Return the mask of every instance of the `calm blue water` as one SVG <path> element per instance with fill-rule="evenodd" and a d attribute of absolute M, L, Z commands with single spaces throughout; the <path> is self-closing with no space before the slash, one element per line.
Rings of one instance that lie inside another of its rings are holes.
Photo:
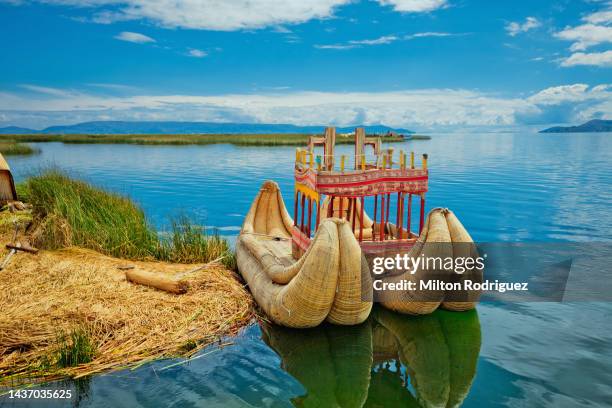
<path fill-rule="evenodd" d="M 328 328 L 301 334 L 302 342 L 294 342 L 295 333 L 252 325 L 232 341 L 233 345 L 217 349 L 186 365 L 159 371 L 172 362 L 158 362 L 132 371 L 96 376 L 83 383 L 68 385 L 81 391 L 81 406 L 327 406 L 334 403 L 346 406 L 394 406 L 398 401 L 406 405 L 445 406 L 428 391 L 430 382 L 441 388 L 448 376 L 420 360 L 418 356 L 450 354 L 450 366 L 457 367 L 450 395 L 459 390 L 458 379 L 468 384 L 463 406 L 612 406 L 612 306 L 608 303 L 583 302 L 579 303 L 526 303 L 510 306 L 481 304 L 470 322 L 472 329 L 456 332 L 481 338 L 481 347 L 457 354 L 467 356 L 461 364 L 454 362 L 448 329 L 464 323 L 441 316 L 422 321 L 401 317 L 391 321 L 374 318 L 358 333 Z M 612 242 L 612 134 L 602 134 L 497 134 L 435 135 L 431 141 L 405 142 L 405 150 L 429 154 L 430 184 L 427 207 L 446 206 L 454 211 L 476 241 Z M 227 145 L 195 146 L 66 145 L 41 143 L 42 155 L 9 159 L 17 181 L 41 167 L 56 165 L 95 184 L 130 196 L 140 203 L 151 220 L 162 229 L 171 215 L 185 211 L 230 237 L 236 236 L 243 218 L 264 179 L 274 179 L 281 185 L 287 205 L 291 206 L 293 148 L 239 147 Z M 399 355 L 402 364 L 396 368 L 397 353 L 379 353 L 386 339 L 407 349 Z M 364 378 L 359 361 L 374 354 L 374 366 Z M 373 337 L 374 349 L 363 350 L 358 340 Z M 21 406 L 25 403 L 0 399 L 0 405 Z M 342 361 L 355 361 L 350 370 L 342 371 Z M 432 338 L 447 339 L 438 348 Z M 345 145 L 339 150 L 350 156 L 351 148 Z M 346 390 L 353 390 L 353 400 L 345 398 Z M 305 345 L 303 338 L 313 339 Z"/>

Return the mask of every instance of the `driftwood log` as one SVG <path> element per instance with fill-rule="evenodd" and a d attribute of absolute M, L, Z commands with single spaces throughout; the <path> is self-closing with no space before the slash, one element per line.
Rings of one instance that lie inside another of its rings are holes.
<path fill-rule="evenodd" d="M 126 279 L 131 282 L 151 287 L 168 292 L 176 294 L 185 294 L 189 288 L 189 283 L 182 279 L 167 275 L 163 273 L 140 270 L 135 268 L 133 269 L 126 270 Z"/>

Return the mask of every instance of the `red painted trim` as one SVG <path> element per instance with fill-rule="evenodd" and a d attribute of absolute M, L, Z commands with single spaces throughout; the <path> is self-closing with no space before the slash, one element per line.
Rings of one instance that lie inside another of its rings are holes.
<path fill-rule="evenodd" d="M 345 187 L 351 187 L 367 185 L 385 182 L 407 182 L 428 180 L 428 176 L 421 176 L 417 177 L 388 177 L 378 178 L 370 180 L 357 182 L 341 183 L 326 183 L 328 184 L 321 183 L 317 183 L 317 189 L 322 188 L 330 188 L 334 187 L 338 188 Z"/>

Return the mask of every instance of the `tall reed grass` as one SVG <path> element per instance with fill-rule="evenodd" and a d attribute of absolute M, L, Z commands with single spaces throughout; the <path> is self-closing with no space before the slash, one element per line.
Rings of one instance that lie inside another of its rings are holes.
<path fill-rule="evenodd" d="M 40 149 L 34 148 L 27 144 L 14 142 L 15 141 L 2 141 L 0 144 L 0 153 L 5 156 L 12 155 L 30 155 L 40 153 Z"/>
<path fill-rule="evenodd" d="M 33 234 L 36 244 L 43 248 L 53 249 L 71 246 L 76 246 L 92 249 L 111 256 L 137 260 L 156 260 L 187 263 L 209 262 L 220 257 L 226 266 L 233 267 L 235 263 L 232 251 L 227 241 L 216 234 L 209 234 L 205 228 L 195 224 L 186 216 L 179 216 L 172 222 L 170 231 L 166 234 L 158 234 L 148 222 L 142 209 L 127 198 L 92 186 L 86 182 L 75 180 L 58 170 L 49 170 L 30 178 L 17 188 L 19 195 L 33 206 L 33 214 L 36 228 Z"/>

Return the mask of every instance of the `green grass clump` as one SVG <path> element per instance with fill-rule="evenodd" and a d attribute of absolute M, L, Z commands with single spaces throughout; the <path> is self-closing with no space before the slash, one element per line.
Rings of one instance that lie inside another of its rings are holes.
<path fill-rule="evenodd" d="M 217 234 L 209 234 L 205 227 L 193 224 L 191 220 L 185 215 L 182 215 L 172 220 L 171 227 L 168 236 L 162 238 L 159 245 L 156 257 L 157 259 L 180 263 L 209 262 L 216 259 L 221 258 L 221 262 L 227 267 L 231 269 L 236 269 L 235 259 L 234 254 L 228 242 Z"/>
<path fill-rule="evenodd" d="M 60 368 L 73 367 L 90 362 L 94 359 L 97 349 L 88 331 L 81 327 L 77 327 L 69 333 L 62 332 L 58 335 L 57 342 L 57 348 L 55 352 L 55 365 Z"/>
<path fill-rule="evenodd" d="M 32 177 L 25 182 L 25 189 L 24 199 L 32 204 L 34 218 L 39 226 L 36 237 L 37 243 L 42 247 L 52 249 L 70 246 L 78 246 L 91 249 L 117 257 L 135 259 L 146 259 L 154 253 L 158 240 L 156 234 L 149 226 L 142 210 L 127 198 L 95 188 L 85 182 L 73 180 L 59 171 L 51 170 L 38 176 Z"/>
<path fill-rule="evenodd" d="M 204 227 L 196 225 L 186 216 L 178 217 L 172 224 L 171 231 L 165 236 L 160 236 L 148 222 L 142 210 L 133 201 L 119 195 L 96 188 L 82 181 L 74 180 L 58 170 L 49 170 L 41 174 L 30 178 L 16 188 L 23 200 L 32 204 L 34 221 L 37 226 L 33 234 L 36 244 L 42 248 L 55 249 L 70 246 L 76 246 L 92 249 L 105 254 L 121 258 L 140 260 L 157 260 L 173 262 L 190 263 L 209 262 L 223 256 L 222 262 L 228 267 L 235 268 L 234 255 L 227 241 L 216 234 L 209 234 Z"/>
<path fill-rule="evenodd" d="M 40 153 L 39 149 L 32 148 L 32 147 L 26 144 L 13 142 L 14 141 L 2 141 L 0 144 L 0 153 L 7 156 L 10 155 L 30 155 Z"/>

